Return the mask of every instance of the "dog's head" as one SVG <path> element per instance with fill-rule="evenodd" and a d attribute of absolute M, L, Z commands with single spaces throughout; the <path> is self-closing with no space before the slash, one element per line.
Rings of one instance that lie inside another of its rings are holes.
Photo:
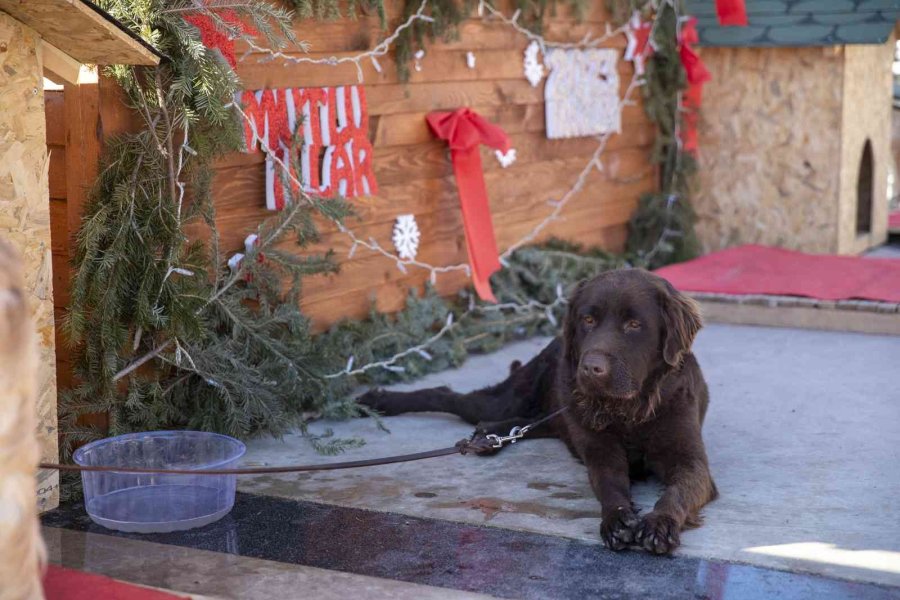
<path fill-rule="evenodd" d="M 579 284 L 571 296 L 564 331 L 566 369 L 574 381 L 576 395 L 584 402 L 603 405 L 605 411 L 640 420 L 642 413 L 654 410 L 658 394 L 657 385 L 664 375 L 681 364 L 683 355 L 689 351 L 695 336 L 702 324 L 696 303 L 676 290 L 664 279 L 640 269 L 626 269 L 604 273 Z"/>

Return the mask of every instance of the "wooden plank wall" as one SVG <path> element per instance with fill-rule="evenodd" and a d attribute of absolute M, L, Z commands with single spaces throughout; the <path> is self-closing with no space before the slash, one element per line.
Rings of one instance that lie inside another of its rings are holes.
<path fill-rule="evenodd" d="M 427 112 L 469 106 L 507 131 L 519 156 L 515 165 L 503 170 L 490 151 L 483 150 L 482 159 L 500 251 L 524 236 L 553 210 L 547 203 L 568 191 L 596 148 L 595 139 L 547 140 L 544 127 L 543 83 L 534 89 L 524 77 L 522 63 L 527 39 L 506 25 L 484 22 L 474 15 L 461 25 L 459 39 L 429 43 L 419 71 L 412 70 L 409 83 L 400 83 L 392 53 L 380 59 L 381 73 L 368 60 L 362 63 L 379 196 L 351 200 L 359 216 L 348 224 L 361 239 L 374 238 L 390 252 L 393 222 L 400 214 L 414 214 L 422 233 L 417 259 L 436 265 L 466 263 L 467 254 L 456 188 L 446 146 L 431 136 L 424 121 Z M 624 245 L 627 223 L 641 193 L 656 189 L 656 172 L 649 159 L 655 131 L 644 112 L 638 90 L 635 104 L 624 109 L 622 134 L 612 136 L 603 158 L 605 173 L 592 172 L 583 191 L 572 200 L 559 221 L 545 229 L 539 240 L 553 236 L 619 251 Z M 307 278 L 304 285 L 303 307 L 320 329 L 340 319 L 364 317 L 373 301 L 379 311 L 389 312 L 401 309 L 410 287 L 422 288 L 429 273 L 412 267 L 405 275 L 389 259 L 361 248 L 348 260 L 350 241 L 329 222 L 321 222 L 322 241 L 310 251 L 333 249 L 341 265 L 340 274 Z M 240 251 L 244 237 L 266 218 L 263 155 L 234 153 L 217 162 L 213 186 L 223 251 Z M 237 65 L 245 89 L 347 85 L 359 83 L 353 64 L 337 66 L 298 65 L 252 53 Z M 375 15 L 330 22 L 296 21 L 296 36 L 310 44 L 310 57 L 348 56 L 374 47 L 386 34 Z M 118 99 L 115 84 L 102 78 L 92 98 L 100 109 L 96 121 L 82 115 L 83 135 L 91 139 L 95 130 L 101 140 L 135 125 Z M 544 36 L 551 41 L 578 41 L 588 33 L 603 35 L 609 20 L 598 0 L 583 22 L 564 10 L 545 20 Z M 451 295 L 469 282 L 461 272 L 438 275 L 437 289 Z M 92 181 L 96 165 L 74 175 L 70 167 L 68 188 Z M 401 22 L 399 1 L 387 0 L 390 32 Z M 631 63 L 621 62 L 619 72 L 623 93 L 633 73 Z M 621 35 L 607 44 L 622 51 L 626 42 Z M 476 55 L 476 69 L 466 67 L 466 52 Z M 238 42 L 237 57 L 248 50 Z"/>
<path fill-rule="evenodd" d="M 48 176 L 49 184 L 51 239 L 51 251 L 53 278 L 53 298 L 54 308 L 58 386 L 62 389 L 69 388 L 71 381 L 71 369 L 67 345 L 62 335 L 62 323 L 69 297 L 70 268 L 69 264 L 71 247 L 69 243 L 66 162 L 66 116 L 64 90 L 46 90 L 44 94 L 47 141 L 49 160 Z"/>
<path fill-rule="evenodd" d="M 547 140 L 544 127 L 543 83 L 534 89 L 523 76 L 522 59 L 528 40 L 510 27 L 473 18 L 463 22 L 458 40 L 429 44 L 419 72 L 412 69 L 408 84 L 399 83 L 393 58 L 380 58 L 380 74 L 368 60 L 362 64 L 370 117 L 370 130 L 379 195 L 351 200 L 360 217 L 349 224 L 360 238 L 374 237 L 382 246 L 392 251 L 391 234 L 395 218 L 401 214 L 414 213 L 422 235 L 417 259 L 436 265 L 466 263 L 465 241 L 454 180 L 446 146 L 429 135 L 424 116 L 430 111 L 469 106 L 507 131 L 519 156 L 515 165 L 503 170 L 491 152 L 483 150 L 482 157 L 497 237 L 501 251 L 525 235 L 552 210 L 547 201 L 562 196 L 571 186 L 596 147 L 595 139 Z M 655 189 L 656 175 L 648 160 L 654 132 L 639 102 L 623 111 L 623 133 L 612 137 L 604 158 L 606 174 L 592 173 L 584 192 L 575 197 L 563 214 L 565 219 L 548 227 L 541 239 L 554 236 L 616 250 L 623 247 L 627 222 L 641 193 Z M 365 316 L 373 300 L 380 311 L 400 310 L 410 286 L 422 287 L 429 273 L 413 268 L 403 275 L 389 259 L 360 248 L 350 260 L 346 258 L 351 242 L 331 224 L 323 222 L 320 248 L 333 248 L 342 265 L 340 274 L 310 278 L 304 286 L 303 305 L 319 327 L 343 318 Z M 219 162 L 214 183 L 220 231 L 225 248 L 239 249 L 243 239 L 265 216 L 263 156 L 258 154 L 235 154 Z M 330 86 L 357 83 L 357 71 L 352 64 L 335 67 L 264 61 L 261 55 L 251 55 L 238 64 L 238 73 L 247 89 Z M 329 23 L 297 22 L 297 37 L 310 43 L 313 57 L 350 55 L 374 46 L 383 36 L 375 16 Z M 599 6 L 582 23 L 563 11 L 545 22 L 545 38 L 556 41 L 577 41 L 589 32 L 598 37 L 605 31 L 607 17 Z M 465 276 L 459 272 L 438 276 L 438 290 L 449 295 L 467 283 Z M 399 24 L 400 3 L 388 1 L 390 28 Z M 621 62 L 620 75 L 623 93 L 632 75 L 631 63 Z M 476 69 L 469 69 L 465 63 L 468 50 L 476 55 Z M 624 49 L 625 39 L 614 39 L 609 46 Z"/>

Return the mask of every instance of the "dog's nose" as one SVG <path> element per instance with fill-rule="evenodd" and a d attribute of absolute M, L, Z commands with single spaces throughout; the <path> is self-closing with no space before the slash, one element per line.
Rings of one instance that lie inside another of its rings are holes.
<path fill-rule="evenodd" d="M 610 368 L 609 360 L 605 355 L 597 353 L 585 356 L 582 361 L 581 367 L 583 374 L 594 378 L 604 378 L 608 375 Z"/>

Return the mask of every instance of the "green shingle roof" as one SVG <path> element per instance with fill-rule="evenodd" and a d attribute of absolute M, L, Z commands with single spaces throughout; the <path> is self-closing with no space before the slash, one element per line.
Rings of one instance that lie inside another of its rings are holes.
<path fill-rule="evenodd" d="M 775 47 L 796 46 L 819 46 L 884 43 L 888 39 L 896 21 L 900 16 L 900 0 L 746 0 L 748 27 L 718 26 L 714 0 L 685 0 L 688 13 L 697 17 L 697 26 L 701 46 Z"/>

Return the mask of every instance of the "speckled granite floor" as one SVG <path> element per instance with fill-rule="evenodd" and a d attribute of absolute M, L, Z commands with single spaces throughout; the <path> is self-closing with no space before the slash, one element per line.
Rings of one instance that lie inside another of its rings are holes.
<path fill-rule="evenodd" d="M 896 590 L 886 587 L 695 558 L 661 558 L 639 552 L 613 553 L 597 545 L 560 537 L 240 493 L 232 513 L 218 522 L 193 531 L 149 535 L 112 533 L 92 523 L 79 503 L 61 508 L 43 519 L 51 541 L 54 528 L 64 528 L 50 550 L 64 566 L 103 573 L 138 583 L 231 598 L 345 598 L 349 595 L 361 598 L 471 598 L 470 592 L 497 597 L 541 600 L 552 598 L 652 598 L 660 600 L 687 598 L 730 598 L 826 600 L 881 600 L 896 597 Z"/>
<path fill-rule="evenodd" d="M 616 554 L 597 546 L 598 509 L 582 468 L 556 440 L 530 440 L 491 458 L 444 457 L 416 463 L 281 477 L 241 478 L 235 511 L 221 522 L 193 532 L 163 536 L 115 536 L 88 521 L 79 506 L 70 506 L 44 516 L 52 561 L 144 584 L 226 598 L 468 598 L 474 594 L 510 598 L 900 598 L 900 446 L 900 394 L 893 382 L 900 341 L 897 337 L 711 325 L 702 332 L 695 347 L 712 389 L 712 403 L 704 433 L 722 497 L 705 510 L 705 526 L 685 533 L 677 558 L 658 558 L 635 552 Z M 444 415 L 415 415 L 386 419 L 393 434 L 381 433 L 370 419 L 333 425 L 338 436 L 364 436 L 368 445 L 342 457 L 320 457 L 298 436 L 252 442 L 245 464 L 280 464 L 390 455 L 448 445 L 471 431 L 464 423 Z M 409 387 L 448 384 L 463 390 L 495 381 L 512 359 L 533 356 L 545 340 L 531 340 L 492 355 L 471 359 L 463 369 L 438 374 Z M 635 496 L 640 505 L 650 506 L 659 490 L 653 482 L 636 485 Z"/>

